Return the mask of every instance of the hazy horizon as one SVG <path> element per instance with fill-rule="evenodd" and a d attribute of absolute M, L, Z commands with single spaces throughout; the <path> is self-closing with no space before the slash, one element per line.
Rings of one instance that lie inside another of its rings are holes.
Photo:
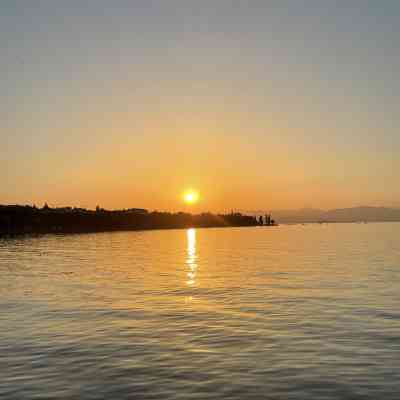
<path fill-rule="evenodd" d="M 209 211 L 312 208 L 327 209 L 366 205 L 400 207 L 400 190 L 398 183 L 400 137 L 397 120 L 400 85 L 397 77 L 400 66 L 400 3 L 392 0 L 377 2 L 356 0 L 325 3 L 315 1 L 251 1 L 243 3 L 227 1 L 135 1 L 117 0 L 111 3 L 104 0 L 59 2 L 35 0 L 3 3 L 0 7 L 0 44 L 2 51 L 2 72 L 0 80 L 2 156 L 0 160 L 0 204 L 70 205 L 89 208 L 102 207 L 112 209 L 135 207 L 164 210 Z M 189 208 L 182 203 L 182 194 L 189 186 L 200 192 L 200 201 Z"/>
<path fill-rule="evenodd" d="M 94 211 L 98 207 L 107 211 L 115 211 L 135 209 L 140 210 L 145 210 L 149 212 L 168 212 L 172 213 L 181 212 L 186 212 L 192 214 L 209 213 L 214 211 L 210 210 L 201 210 L 199 205 L 191 206 L 183 205 L 174 209 L 149 208 L 144 205 L 139 206 L 133 204 L 120 208 L 105 208 L 98 204 L 92 207 L 82 207 L 76 204 L 54 204 L 47 202 L 41 204 L 27 203 L 0 204 L 0 206 L 9 206 L 36 207 L 37 209 L 41 209 L 47 207 L 54 209 L 71 208 L 79 209 L 80 208 Z M 282 212 L 286 213 L 316 212 L 320 212 L 324 213 L 333 211 L 344 210 L 381 210 L 383 209 L 400 211 L 400 207 L 389 207 L 381 205 L 367 205 L 357 205 L 350 207 L 320 208 L 316 207 L 274 208 L 252 209 L 245 209 L 233 208 L 217 211 L 215 212 L 230 213 L 239 213 L 253 215 L 262 215 L 266 213 Z"/>

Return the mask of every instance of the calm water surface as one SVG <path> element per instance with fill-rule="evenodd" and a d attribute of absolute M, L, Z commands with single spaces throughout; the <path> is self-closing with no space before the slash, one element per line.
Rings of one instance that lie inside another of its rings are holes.
<path fill-rule="evenodd" d="M 400 399 L 400 223 L 344 224 L 242 228 L 180 230 L 30 237 L 0 240 L 0 399 L 23 399 L 308 399 Z"/>

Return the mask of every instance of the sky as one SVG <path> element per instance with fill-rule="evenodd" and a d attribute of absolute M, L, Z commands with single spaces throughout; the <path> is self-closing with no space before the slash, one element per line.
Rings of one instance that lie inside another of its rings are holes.
<path fill-rule="evenodd" d="M 184 0 L 1 0 L 0 5 L 0 145 L 0 203 L 44 205 L 118 208 L 139 207 L 161 210 L 186 210 L 181 193 L 190 186 L 199 192 L 200 200 L 192 211 L 224 211 L 234 209 L 332 208 L 364 205 L 400 206 L 400 156 L 399 114 L 400 110 L 400 2 L 393 0 L 276 0 L 204 0 L 200 1 Z"/>

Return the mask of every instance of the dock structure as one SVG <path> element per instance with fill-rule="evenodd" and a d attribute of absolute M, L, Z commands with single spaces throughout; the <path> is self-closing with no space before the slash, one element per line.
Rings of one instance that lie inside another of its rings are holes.
<path fill-rule="evenodd" d="M 271 215 L 272 214 L 265 214 L 264 219 L 261 215 L 259 218 L 260 225 L 267 226 L 275 226 L 277 225 Z"/>

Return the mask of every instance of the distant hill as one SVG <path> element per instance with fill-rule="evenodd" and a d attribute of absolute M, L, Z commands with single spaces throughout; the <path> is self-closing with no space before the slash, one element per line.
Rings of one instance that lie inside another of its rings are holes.
<path fill-rule="evenodd" d="M 361 206 L 363 207 L 343 208 L 339 209 L 325 210 L 306 208 L 294 210 L 273 210 L 271 211 L 273 219 L 279 223 L 297 223 L 320 222 L 371 222 L 400 221 L 400 208 L 373 207 L 369 206 Z M 253 212 L 247 211 L 248 214 L 261 215 L 268 212 L 266 211 L 259 210 Z"/>

